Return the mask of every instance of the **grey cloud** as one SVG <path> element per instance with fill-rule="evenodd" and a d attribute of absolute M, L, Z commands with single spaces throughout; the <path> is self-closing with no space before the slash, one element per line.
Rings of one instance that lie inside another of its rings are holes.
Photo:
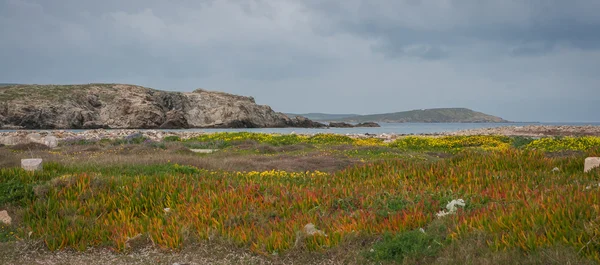
<path fill-rule="evenodd" d="M 514 56 L 533 56 L 542 55 L 550 52 L 554 49 L 554 45 L 551 44 L 546 42 L 547 43 L 525 43 L 521 45 L 516 46 L 511 49 L 510 54 Z"/>
<path fill-rule="evenodd" d="M 533 51 L 532 44 L 543 43 L 544 48 L 559 45 L 582 49 L 600 49 L 600 18 L 591 11 L 596 8 L 600 9 L 600 2 L 593 0 L 561 1 L 557 0 L 541 1 L 530 0 L 518 1 L 475 0 L 435 1 L 406 0 L 402 1 L 381 1 L 351 0 L 340 2 L 310 0 L 306 2 L 308 8 L 322 15 L 320 22 L 313 24 L 316 32 L 322 34 L 337 34 L 347 32 L 378 40 L 381 44 L 375 50 L 395 58 L 404 48 L 416 45 L 434 46 L 461 46 L 475 41 L 488 42 L 497 42 L 506 46 L 506 51 L 515 55 L 530 55 Z M 551 48 L 537 49 L 536 52 L 549 52 Z M 530 47 L 515 49 L 511 47 L 522 45 Z"/>
<path fill-rule="evenodd" d="M 407 57 L 415 57 L 428 60 L 438 60 L 447 57 L 449 53 L 444 47 L 427 45 L 414 45 L 406 46 L 398 45 L 391 41 L 387 41 L 371 47 L 373 51 L 378 52 L 385 54 L 390 57 L 394 58 Z"/>
<path fill-rule="evenodd" d="M 600 104 L 585 96 L 596 93 L 600 80 L 600 34 L 599 1 L 593 0 L 342 0 L 179 0 L 175 1 L 153 0 L 0 0 L 0 82 L 37 83 L 74 83 L 107 82 L 133 83 L 161 89 L 191 90 L 199 87 L 252 96 L 260 103 L 271 105 L 275 110 L 293 112 L 342 112 L 375 113 L 434 107 L 467 107 L 517 120 L 597 120 Z"/>

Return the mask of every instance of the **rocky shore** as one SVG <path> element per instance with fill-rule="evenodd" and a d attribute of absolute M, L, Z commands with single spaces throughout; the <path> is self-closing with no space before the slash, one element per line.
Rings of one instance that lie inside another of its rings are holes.
<path fill-rule="evenodd" d="M 13 145 L 34 142 L 48 145 L 52 147 L 57 145 L 61 141 L 95 140 L 108 139 L 119 139 L 138 134 L 140 134 L 153 141 L 159 141 L 168 136 L 177 136 L 183 139 L 193 138 L 211 132 L 193 131 L 142 130 L 128 129 L 97 129 L 81 131 L 53 130 L 36 131 L 24 130 L 0 132 L 0 144 L 7 145 Z M 492 128 L 486 128 L 460 131 L 429 134 L 419 134 L 424 136 L 483 135 L 523 136 L 532 137 L 559 136 L 600 136 L 600 126 L 559 126 L 537 125 L 532 125 L 528 126 L 511 126 Z M 355 138 L 379 138 L 385 141 L 392 141 L 398 138 L 408 136 L 414 134 L 393 134 L 383 133 L 381 134 L 344 134 L 347 136 Z M 305 135 L 314 135 L 312 134 L 302 134 Z"/>
<path fill-rule="evenodd" d="M 493 135 L 516 136 L 536 137 L 555 136 L 600 136 L 600 126 L 587 125 L 581 126 L 571 126 L 563 125 L 565 126 L 543 125 L 530 125 L 526 126 L 507 126 L 492 128 L 484 128 L 442 133 L 440 135 Z"/>

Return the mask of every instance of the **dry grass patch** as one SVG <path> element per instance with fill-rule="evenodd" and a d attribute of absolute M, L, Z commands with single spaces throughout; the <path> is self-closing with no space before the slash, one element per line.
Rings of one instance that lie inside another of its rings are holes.
<path fill-rule="evenodd" d="M 506 264 L 523 265 L 548 264 L 565 265 L 569 264 L 576 265 L 591 265 L 596 263 L 577 254 L 577 250 L 571 247 L 562 245 L 551 247 L 541 248 L 534 252 L 528 254 L 516 249 L 492 251 L 485 241 L 490 239 L 482 234 L 473 234 L 473 236 L 454 242 L 443 250 L 440 256 L 436 259 L 434 264 L 445 265 L 460 265 L 464 264 L 481 265 L 502 265 Z"/>

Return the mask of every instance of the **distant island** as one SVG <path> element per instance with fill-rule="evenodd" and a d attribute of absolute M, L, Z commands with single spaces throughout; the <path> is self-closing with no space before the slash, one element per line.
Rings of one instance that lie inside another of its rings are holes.
<path fill-rule="evenodd" d="M 331 114 L 319 113 L 297 114 L 287 114 L 290 116 L 296 115 L 305 117 L 314 121 L 347 122 L 357 123 L 370 122 L 405 123 L 409 122 L 416 123 L 503 123 L 510 122 L 499 117 L 475 111 L 465 108 L 434 108 L 432 109 L 427 109 L 415 110 L 391 113 L 365 115 L 349 114 Z"/>

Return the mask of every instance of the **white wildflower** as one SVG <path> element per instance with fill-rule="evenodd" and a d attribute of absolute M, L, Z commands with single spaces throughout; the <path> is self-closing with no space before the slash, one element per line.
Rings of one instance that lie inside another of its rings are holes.
<path fill-rule="evenodd" d="M 168 213 L 172 210 L 169 208 L 165 208 L 163 209 L 165 213 Z"/>
<path fill-rule="evenodd" d="M 441 210 L 443 211 L 439 211 L 436 215 L 439 219 L 440 218 L 445 216 L 451 213 L 449 212 L 448 212 Z"/>
<path fill-rule="evenodd" d="M 437 217 L 443 217 L 450 214 L 454 214 L 457 210 L 457 206 L 465 207 L 465 203 L 463 199 L 459 199 L 457 200 L 453 200 L 446 205 L 446 209 L 449 211 L 445 211 L 443 210 L 437 213 Z"/>
<path fill-rule="evenodd" d="M 447 210 L 453 213 L 456 212 L 457 208 L 455 207 L 458 206 L 464 207 L 465 205 L 465 203 L 463 199 L 459 199 L 457 200 L 453 200 L 447 204 L 446 209 L 447 207 Z"/>
<path fill-rule="evenodd" d="M 419 231 L 425 234 L 425 230 L 423 228 L 419 228 Z"/>
<path fill-rule="evenodd" d="M 587 185 L 585 189 L 588 190 L 589 190 L 596 187 L 600 188 L 600 183 L 596 184 L 593 184 L 588 186 Z"/>

